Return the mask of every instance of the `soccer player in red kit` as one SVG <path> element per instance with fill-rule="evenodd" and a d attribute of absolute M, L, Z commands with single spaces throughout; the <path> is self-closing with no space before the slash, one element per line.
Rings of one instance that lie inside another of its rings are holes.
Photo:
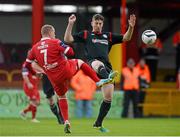
<path fill-rule="evenodd" d="M 71 133 L 70 128 L 70 124 L 68 116 L 68 105 L 66 96 L 66 92 L 67 92 L 70 79 L 75 75 L 78 70 L 79 69 L 80 69 L 93 80 L 96 82 L 97 86 L 101 86 L 105 84 L 109 83 L 113 81 L 110 77 L 106 79 L 102 79 L 100 80 L 97 76 L 94 70 L 81 60 L 79 59 L 73 59 L 69 60 L 64 56 L 70 56 L 74 55 L 73 49 L 70 47 L 66 45 L 60 40 L 55 38 L 55 30 L 53 26 L 51 25 L 44 25 L 41 29 L 41 31 L 42 39 L 33 46 L 29 55 L 26 60 L 26 65 L 30 65 L 35 59 L 39 65 L 44 71 L 48 77 L 52 84 L 55 91 L 59 98 L 59 104 L 64 121 L 64 126 L 65 124 L 64 131 L 66 133 Z"/>
<path fill-rule="evenodd" d="M 39 122 L 36 118 L 37 106 L 39 105 L 40 101 L 40 94 L 38 88 L 39 79 L 36 75 L 36 72 L 32 69 L 31 65 L 26 66 L 24 62 L 22 68 L 23 83 L 23 86 L 24 92 L 28 98 L 29 100 L 29 104 L 25 109 L 20 112 L 20 115 L 25 121 L 27 112 L 32 112 L 32 119 L 31 121 L 36 123 Z"/>

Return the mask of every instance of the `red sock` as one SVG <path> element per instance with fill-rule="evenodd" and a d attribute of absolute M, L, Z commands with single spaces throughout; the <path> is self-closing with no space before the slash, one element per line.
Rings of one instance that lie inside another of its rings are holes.
<path fill-rule="evenodd" d="M 25 109 L 22 111 L 25 113 L 29 112 L 30 110 L 31 112 L 31 106 L 33 105 L 29 104 L 29 106 Z"/>
<path fill-rule="evenodd" d="M 95 71 L 88 65 L 85 63 L 82 64 L 80 70 L 81 68 L 83 72 L 93 80 L 96 82 L 98 82 L 100 80 L 97 75 Z"/>
<path fill-rule="evenodd" d="M 68 103 L 66 98 L 62 98 L 64 99 L 59 99 L 59 101 L 58 101 L 61 112 L 61 113 L 63 117 L 64 121 L 69 120 L 68 115 Z"/>
<path fill-rule="evenodd" d="M 37 108 L 37 106 L 35 106 L 31 105 L 32 114 L 32 118 L 33 120 L 36 116 Z"/>

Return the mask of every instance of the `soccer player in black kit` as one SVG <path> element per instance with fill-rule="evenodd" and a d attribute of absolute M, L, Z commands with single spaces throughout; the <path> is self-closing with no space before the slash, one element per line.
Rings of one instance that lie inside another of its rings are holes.
<path fill-rule="evenodd" d="M 131 39 L 133 32 L 136 20 L 136 18 L 134 14 L 130 16 L 129 20 L 128 21 L 129 25 L 128 29 L 124 35 L 116 34 L 109 32 L 102 32 L 103 25 L 104 21 L 104 17 L 103 16 L 99 14 L 95 14 L 92 18 L 91 24 L 92 28 L 92 32 L 84 30 L 78 33 L 76 33 L 72 35 L 72 29 L 74 24 L 76 20 L 76 16 L 74 14 L 69 17 L 69 19 L 68 24 L 66 30 L 64 38 L 64 41 L 68 43 L 84 43 L 86 59 L 91 67 L 94 69 L 100 78 L 108 78 L 109 73 L 113 72 L 112 71 L 112 67 L 109 61 L 108 55 L 111 49 L 112 45 L 116 44 L 117 43 L 121 43 L 125 41 L 129 41 Z M 108 129 L 107 129 L 102 126 L 103 120 L 107 114 L 110 109 L 113 95 L 114 88 L 114 84 L 108 84 L 101 87 L 101 88 L 103 95 L 103 99 L 102 103 L 100 107 L 99 114 L 93 126 L 93 127 L 97 128 L 102 132 L 108 132 Z M 113 73 L 115 74 L 114 76 L 118 73 Z"/>

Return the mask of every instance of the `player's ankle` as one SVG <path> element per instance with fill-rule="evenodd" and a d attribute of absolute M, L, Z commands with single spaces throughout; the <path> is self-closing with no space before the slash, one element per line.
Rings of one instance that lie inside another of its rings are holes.
<path fill-rule="evenodd" d="M 69 120 L 65 120 L 64 124 L 69 124 L 70 126 L 70 124 Z"/>

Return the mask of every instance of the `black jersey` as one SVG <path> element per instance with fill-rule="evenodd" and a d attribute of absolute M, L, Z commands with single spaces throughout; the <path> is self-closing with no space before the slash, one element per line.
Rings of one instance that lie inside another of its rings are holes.
<path fill-rule="evenodd" d="M 76 43 L 80 42 L 83 43 L 84 43 L 85 49 L 85 55 L 87 60 L 98 59 L 104 62 L 109 62 L 108 55 L 111 49 L 112 45 L 118 43 L 122 43 L 123 35 L 116 34 L 109 32 L 97 33 L 91 32 L 84 30 L 86 31 L 82 31 L 73 35 L 74 41 Z"/>

